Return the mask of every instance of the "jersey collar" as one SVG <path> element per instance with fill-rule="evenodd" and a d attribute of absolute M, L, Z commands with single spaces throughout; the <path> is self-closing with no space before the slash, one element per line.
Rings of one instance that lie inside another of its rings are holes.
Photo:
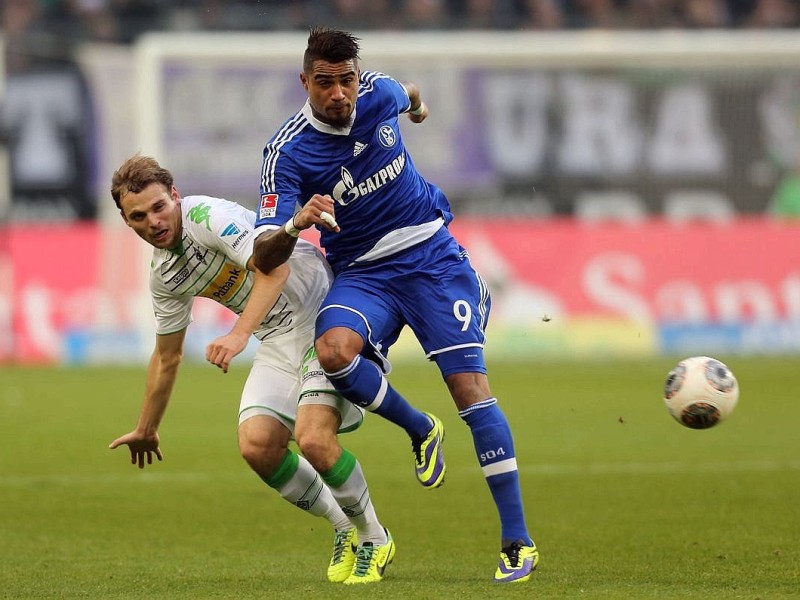
<path fill-rule="evenodd" d="M 354 108 L 352 115 L 351 113 L 350 125 L 344 128 L 335 128 L 321 121 L 314 116 L 309 101 L 307 100 L 301 111 L 311 125 L 317 130 L 323 133 L 334 135 L 340 135 L 345 136 L 349 135 L 356 117 L 356 109 Z"/>

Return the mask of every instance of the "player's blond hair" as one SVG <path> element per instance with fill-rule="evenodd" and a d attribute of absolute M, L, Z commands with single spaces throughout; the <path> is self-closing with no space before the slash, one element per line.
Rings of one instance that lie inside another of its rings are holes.
<path fill-rule="evenodd" d="M 139 193 L 153 183 L 158 183 L 163 185 L 170 191 L 175 181 L 170 171 L 162 167 L 154 158 L 137 154 L 127 159 L 113 174 L 111 185 L 111 194 L 117 207 L 121 209 L 120 199 L 127 193 Z"/>

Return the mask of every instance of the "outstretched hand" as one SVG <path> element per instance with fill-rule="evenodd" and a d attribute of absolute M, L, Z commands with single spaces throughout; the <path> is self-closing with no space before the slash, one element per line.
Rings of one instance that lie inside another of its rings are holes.
<path fill-rule="evenodd" d="M 152 456 L 155 455 L 160 462 L 164 459 L 159 446 L 159 437 L 157 433 L 150 435 L 145 435 L 135 430 L 116 439 L 109 445 L 109 449 L 115 449 L 122 445 L 128 445 L 131 455 L 131 464 L 138 464 L 139 468 L 143 469 L 146 461 L 147 464 L 152 464 L 153 460 Z"/>

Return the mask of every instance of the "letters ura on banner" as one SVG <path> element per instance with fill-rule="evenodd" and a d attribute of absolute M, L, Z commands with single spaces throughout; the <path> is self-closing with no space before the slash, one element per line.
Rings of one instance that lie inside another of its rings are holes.
<path fill-rule="evenodd" d="M 547 204 L 555 214 L 572 214 L 582 193 L 605 192 L 635 199 L 647 214 L 661 214 L 675 192 L 705 195 L 732 212 L 762 213 L 782 171 L 794 165 L 800 146 L 800 129 L 797 116 L 800 105 L 800 80 L 792 70 L 716 69 L 712 71 L 645 68 L 591 70 L 585 69 L 479 68 L 435 63 L 416 66 L 400 65 L 390 73 L 398 78 L 411 77 L 422 86 L 431 109 L 431 126 L 402 129 L 419 169 L 446 190 L 458 212 L 492 212 L 504 198 L 516 198 L 516 212 L 523 212 L 534 197 Z M 264 106 L 291 106 L 301 101 L 294 71 L 267 65 L 237 69 L 233 63 L 207 61 L 199 67 L 184 59 L 167 57 L 159 88 L 164 98 L 166 128 L 159 133 L 164 155 L 186 186 L 252 203 L 251 173 L 246 170 L 254 151 L 259 152 L 264 131 L 274 131 L 289 114 L 260 110 Z M 197 154 L 198 144 L 208 151 Z"/>

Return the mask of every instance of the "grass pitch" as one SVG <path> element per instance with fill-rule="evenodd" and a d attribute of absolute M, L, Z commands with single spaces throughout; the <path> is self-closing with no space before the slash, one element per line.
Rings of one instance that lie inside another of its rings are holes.
<path fill-rule="evenodd" d="M 343 444 L 360 457 L 378 513 L 397 541 L 397 555 L 382 584 L 354 590 L 325 581 L 332 535 L 327 523 L 290 507 L 250 472 L 237 453 L 235 427 L 239 393 L 246 371 L 242 366 L 226 375 L 206 365 L 184 365 L 160 434 L 165 460 L 140 471 L 130 464 L 127 449 L 107 450 L 108 442 L 135 426 L 143 388 L 144 368 L 45 369 L 4 367 L 0 369 L 0 598 L 196 599 L 217 598 L 459 598 L 759 598 L 800 598 L 800 374 L 796 360 L 721 357 L 737 375 L 742 392 L 739 405 L 729 421 L 705 432 L 685 429 L 671 419 L 660 400 L 663 379 L 676 360 L 665 358 L 643 362 L 491 364 L 489 378 L 514 431 L 529 527 L 543 555 L 539 568 L 527 585 L 496 586 L 491 581 L 497 558 L 499 523 L 467 432 L 432 364 L 397 364 L 391 379 L 418 406 L 437 413 L 446 424 L 447 483 L 437 491 L 423 490 L 414 479 L 410 445 L 402 431 L 371 415 L 362 430 L 342 437 Z"/>

